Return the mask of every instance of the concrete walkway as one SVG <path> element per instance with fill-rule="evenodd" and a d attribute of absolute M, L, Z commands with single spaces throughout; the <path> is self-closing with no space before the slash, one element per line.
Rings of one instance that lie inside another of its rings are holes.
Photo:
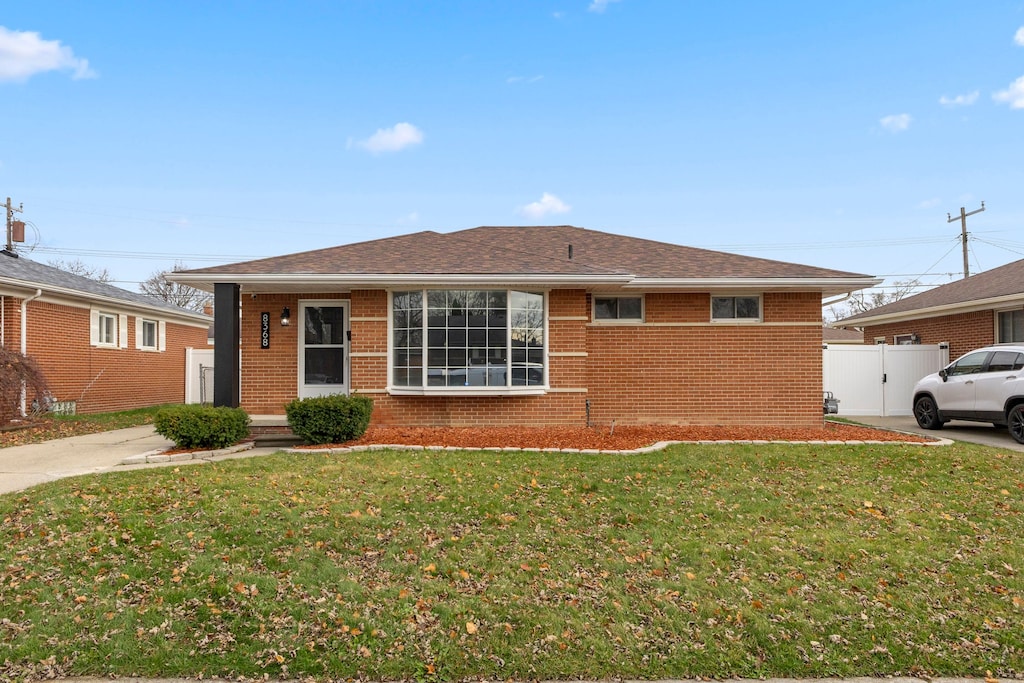
<path fill-rule="evenodd" d="M 140 455 L 172 448 L 175 444 L 156 433 L 152 426 L 141 426 L 18 446 L 0 448 L 0 494 L 22 490 L 35 485 L 68 477 L 109 471 L 115 469 L 124 470 L 183 463 L 178 460 L 166 460 L 162 462 L 139 462 L 135 464 L 124 464 Z M 252 448 L 239 455 L 247 457 L 275 452 L 279 448 Z M 227 455 L 221 457 L 200 459 L 222 459 L 233 456 Z"/>

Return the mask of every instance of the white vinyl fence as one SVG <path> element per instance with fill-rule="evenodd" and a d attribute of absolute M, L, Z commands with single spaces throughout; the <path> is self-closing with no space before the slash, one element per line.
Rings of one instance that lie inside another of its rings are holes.
<path fill-rule="evenodd" d="M 919 379 L 944 367 L 949 361 L 948 345 L 858 345 L 834 344 L 823 346 L 823 390 L 832 392 L 839 401 L 839 416 L 896 416 L 912 414 L 911 395 L 914 386 Z"/>
<path fill-rule="evenodd" d="M 184 402 L 188 404 L 212 403 L 214 380 L 213 374 L 214 358 L 214 349 L 200 349 L 186 348 L 185 394 Z"/>

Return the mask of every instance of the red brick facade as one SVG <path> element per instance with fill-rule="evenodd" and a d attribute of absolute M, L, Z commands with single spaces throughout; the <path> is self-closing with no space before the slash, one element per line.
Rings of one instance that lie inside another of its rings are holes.
<path fill-rule="evenodd" d="M 995 343 L 995 314 L 992 309 L 972 312 L 864 327 L 864 344 L 873 344 L 877 338 L 884 338 L 886 343 L 893 344 L 895 335 L 917 334 L 921 344 L 937 344 L 943 342 L 949 342 L 949 355 L 951 360 L 957 358 L 973 349 Z"/>
<path fill-rule="evenodd" d="M 186 347 L 207 348 L 207 327 L 197 323 L 192 325 L 166 322 L 164 351 L 137 350 L 135 342 L 136 316 L 129 314 L 124 318 L 129 332 L 127 349 L 90 345 L 90 308 L 35 299 L 27 304 L 26 351 L 42 368 L 53 396 L 60 401 L 75 401 L 78 413 L 108 412 L 169 403 L 181 403 L 184 399 Z M 5 295 L 3 310 L 3 343 L 5 347 L 21 351 L 21 299 Z M 147 320 L 161 320 L 159 314 L 145 316 Z"/>
<path fill-rule="evenodd" d="M 743 424 L 821 427 L 822 421 L 821 295 L 817 292 L 763 294 L 763 323 L 711 323 L 709 293 L 650 293 L 645 296 L 645 322 L 633 324 L 602 324 L 591 320 L 591 297 L 583 290 L 558 289 L 548 292 L 548 390 L 543 396 L 394 396 L 387 393 L 388 331 L 388 297 L 384 290 L 356 290 L 349 294 L 260 294 L 242 296 L 241 343 L 242 366 L 241 407 L 254 415 L 280 415 L 298 390 L 298 322 L 283 328 L 278 321 L 282 308 L 289 307 L 297 321 L 300 299 L 347 299 L 351 330 L 350 391 L 371 396 L 375 402 L 373 421 L 379 425 L 473 426 L 478 425 L 585 425 L 588 403 L 593 424 Z M 260 348 L 260 312 L 270 312 L 272 321 L 269 348 Z"/>

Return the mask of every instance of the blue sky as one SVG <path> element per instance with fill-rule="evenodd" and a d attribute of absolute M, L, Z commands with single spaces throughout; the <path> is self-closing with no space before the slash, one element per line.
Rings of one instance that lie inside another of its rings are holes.
<path fill-rule="evenodd" d="M 34 260 L 75 259 L 106 268 L 126 288 L 179 260 L 198 267 L 431 229 L 444 232 L 483 225 L 568 224 L 694 246 L 934 284 L 960 277 L 959 227 L 946 214 L 988 207 L 969 219 L 972 273 L 1024 258 L 1024 1 L 788 2 L 607 0 L 206 2 L 32 2 L 7 4 L 0 20 L 0 194 L 23 204 Z"/>

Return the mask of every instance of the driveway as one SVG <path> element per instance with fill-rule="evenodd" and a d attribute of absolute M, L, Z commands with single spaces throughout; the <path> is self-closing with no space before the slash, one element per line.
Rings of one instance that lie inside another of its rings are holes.
<path fill-rule="evenodd" d="M 1024 452 L 1024 444 L 1017 443 L 1009 434 L 1007 430 L 994 428 L 991 424 L 960 421 L 955 420 L 945 424 L 941 430 L 926 430 L 919 427 L 913 416 L 901 416 L 879 417 L 857 416 L 848 419 L 866 425 L 935 437 L 939 436 L 957 441 L 961 441 L 995 447 L 1003 449 Z"/>

